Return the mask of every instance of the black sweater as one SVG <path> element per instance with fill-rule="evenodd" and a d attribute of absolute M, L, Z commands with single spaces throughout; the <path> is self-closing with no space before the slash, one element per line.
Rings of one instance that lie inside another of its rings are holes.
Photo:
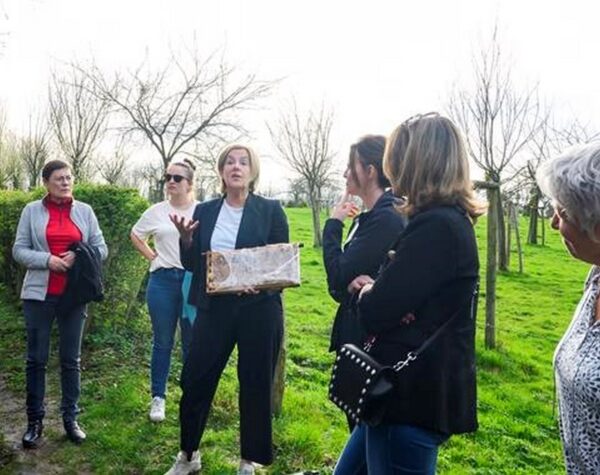
<path fill-rule="evenodd" d="M 384 422 L 410 424 L 449 434 L 474 431 L 477 427 L 476 409 L 475 334 L 475 314 L 471 310 L 471 295 L 479 273 L 478 254 L 473 226 L 463 210 L 450 206 L 437 206 L 412 216 L 405 231 L 394 245 L 395 257 L 384 264 L 385 268 L 377 279 L 370 292 L 364 294 L 359 303 L 360 319 L 368 333 L 378 336 L 371 352 L 380 363 L 392 364 L 403 358 L 408 351 L 416 349 L 437 327 L 461 308 L 459 315 L 438 339 L 414 362 L 400 372 L 395 397 L 390 401 Z M 402 317 L 411 312 L 416 318 L 408 323 Z"/>
<path fill-rule="evenodd" d="M 337 350 L 345 343 L 362 344 L 365 334 L 353 309 L 351 296 L 347 291 L 348 284 L 359 275 L 368 275 L 375 278 L 387 252 L 405 227 L 405 219 L 394 209 L 395 200 L 391 192 L 385 192 L 377 201 L 371 210 L 356 217 L 348 233 L 350 235 L 357 226 L 355 233 L 342 249 L 343 223 L 336 219 L 327 219 L 323 232 L 323 258 L 327 275 L 328 289 L 332 298 L 340 303 L 336 313 L 331 335 L 330 350 Z"/>

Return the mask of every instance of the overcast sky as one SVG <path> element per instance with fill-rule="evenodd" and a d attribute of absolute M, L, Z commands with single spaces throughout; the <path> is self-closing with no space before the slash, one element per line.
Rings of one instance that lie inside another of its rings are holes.
<path fill-rule="evenodd" d="M 549 1 L 423 0 L 417 1 L 395 0 L 344 1 L 306 0 L 299 2 L 280 0 L 145 0 L 0 0 L 0 29 L 3 45 L 0 55 L 0 102 L 6 110 L 10 126 L 17 131 L 24 127 L 29 110 L 44 102 L 49 70 L 54 61 L 87 60 L 93 55 L 101 66 L 116 69 L 137 66 L 147 50 L 157 57 L 194 40 L 206 54 L 222 47 L 228 60 L 244 72 L 255 73 L 262 79 L 285 78 L 273 95 L 262 103 L 266 110 L 254 113 L 247 124 L 252 131 L 251 141 L 263 155 L 273 156 L 273 147 L 263 125 L 284 100 L 294 93 L 301 108 L 317 105 L 323 100 L 335 108 L 334 149 L 339 152 L 339 164 L 345 163 L 349 144 L 365 133 L 388 133 L 410 114 L 443 109 L 452 84 L 465 82 L 469 76 L 471 54 L 476 46 L 488 38 L 497 19 L 504 48 L 512 60 L 518 80 L 524 84 L 539 83 L 542 94 L 567 120 L 574 116 L 594 125 L 600 116 L 600 92 L 598 73 L 598 9 L 594 0 Z M 263 167 L 263 186 L 278 186 L 284 171 L 266 159 L 268 166 Z"/>

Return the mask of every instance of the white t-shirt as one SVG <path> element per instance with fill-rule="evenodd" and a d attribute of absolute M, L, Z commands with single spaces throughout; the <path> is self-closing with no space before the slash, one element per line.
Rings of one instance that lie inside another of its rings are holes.
<path fill-rule="evenodd" d="M 219 213 L 211 239 L 210 245 L 210 249 L 214 251 L 227 250 L 235 249 L 235 246 L 244 208 L 236 208 L 229 205 L 224 199 Z"/>
<path fill-rule="evenodd" d="M 179 216 L 183 216 L 188 220 L 193 217 L 193 213 L 198 202 L 194 200 L 188 208 L 174 208 L 167 200 L 153 205 L 144 212 L 136 224 L 133 226 L 132 231 L 137 237 L 145 241 L 152 236 L 154 240 L 154 248 L 158 256 L 150 262 L 150 272 L 154 271 L 160 268 L 183 268 L 180 258 L 179 249 L 179 233 L 174 225 L 169 218 L 169 214 L 174 214 Z"/>

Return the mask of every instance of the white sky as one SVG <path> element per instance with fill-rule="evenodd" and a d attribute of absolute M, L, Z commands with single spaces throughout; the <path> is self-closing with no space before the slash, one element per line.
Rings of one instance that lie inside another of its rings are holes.
<path fill-rule="evenodd" d="M 292 93 L 301 107 L 318 105 L 323 100 L 335 108 L 334 149 L 338 152 L 340 165 L 345 163 L 349 145 L 366 132 L 387 134 L 406 117 L 414 113 L 442 109 L 453 83 L 468 78 L 471 54 L 476 44 L 489 37 L 494 22 L 498 19 L 502 41 L 514 63 L 515 72 L 523 83 L 539 82 L 542 95 L 554 104 L 567 120 L 574 116 L 594 125 L 600 117 L 600 93 L 598 70 L 598 3 L 592 0 L 501 1 L 473 0 L 361 0 L 306 0 L 299 2 L 280 0 L 136 0 L 0 0 L 0 32 L 8 31 L 0 55 L 0 103 L 6 108 L 9 123 L 14 130 L 23 129 L 30 109 L 45 101 L 48 73 L 53 61 L 86 60 L 93 54 L 101 66 L 124 69 L 139 64 L 146 51 L 158 56 L 169 48 L 191 43 L 193 37 L 206 54 L 223 47 L 228 61 L 264 79 L 285 78 L 274 94 L 262 103 L 266 109 L 252 114 L 247 125 L 253 132 L 252 142 L 265 157 L 275 154 L 264 124 Z M 262 185 L 278 189 L 286 172 L 266 158 L 263 167 Z"/>

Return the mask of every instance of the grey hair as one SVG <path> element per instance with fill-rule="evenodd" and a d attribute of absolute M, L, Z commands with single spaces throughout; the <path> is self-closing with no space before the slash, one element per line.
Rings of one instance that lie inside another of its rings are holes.
<path fill-rule="evenodd" d="M 595 227 L 600 223 L 600 140 L 592 143 L 576 145 L 566 150 L 557 157 L 544 164 L 538 169 L 536 178 L 539 186 L 543 193 L 551 198 L 565 209 L 569 215 L 577 219 L 582 230 L 586 232 L 591 239 L 597 241 L 594 231 Z"/>

